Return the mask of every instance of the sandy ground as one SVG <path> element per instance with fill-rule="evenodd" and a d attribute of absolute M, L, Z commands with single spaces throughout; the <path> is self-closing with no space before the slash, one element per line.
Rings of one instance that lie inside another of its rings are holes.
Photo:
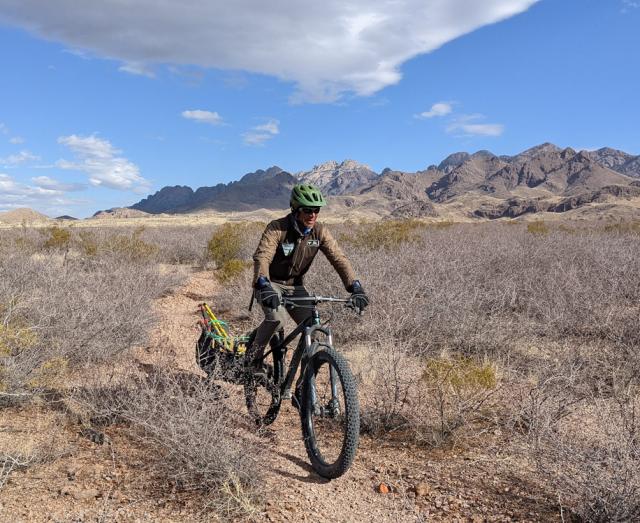
<path fill-rule="evenodd" d="M 347 474 L 338 480 L 328 481 L 315 474 L 309 464 L 302 440 L 297 413 L 290 404 L 285 404 L 279 417 L 262 438 L 264 442 L 265 484 L 252 513 L 238 520 L 272 521 L 354 522 L 403 521 L 561 521 L 561 514 L 556 500 L 547 498 L 526 467 L 479 448 L 447 451 L 417 448 L 397 439 L 388 441 L 362 436 L 356 461 Z M 20 450 L 23 457 L 37 456 L 29 466 L 0 476 L 0 511 L 0 521 L 24 522 L 39 521 L 77 522 L 84 521 L 198 521 L 218 520 L 216 516 L 203 506 L 197 493 L 184 493 L 145 473 L 144 451 L 127 439 L 126 431 L 116 425 L 105 427 L 103 445 L 66 412 L 58 411 L 49 404 L 31 405 L 0 410 L 0 449 Z M 194 272 L 186 284 L 173 293 L 158 300 L 154 307 L 161 319 L 160 328 L 154 331 L 149 346 L 139 350 L 135 357 L 200 374 L 193 357 L 193 346 L 198 333 L 195 327 L 197 304 L 213 295 L 215 281 L 209 272 Z M 241 388 L 229 385 L 227 391 L 241 398 Z M 247 427 L 247 438 L 257 437 Z"/>

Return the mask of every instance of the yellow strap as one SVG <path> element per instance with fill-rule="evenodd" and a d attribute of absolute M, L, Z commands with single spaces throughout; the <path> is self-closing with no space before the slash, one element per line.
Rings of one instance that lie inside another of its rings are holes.
<path fill-rule="evenodd" d="M 223 342 L 227 350 L 231 350 L 231 343 L 232 341 L 224 328 L 219 322 L 215 315 L 208 305 L 205 302 L 204 306 L 205 310 L 212 321 L 212 325 L 216 333 L 224 340 Z"/>

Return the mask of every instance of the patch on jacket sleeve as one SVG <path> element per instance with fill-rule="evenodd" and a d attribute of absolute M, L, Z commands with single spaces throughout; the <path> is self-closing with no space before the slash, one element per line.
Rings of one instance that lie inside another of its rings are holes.
<path fill-rule="evenodd" d="M 291 243 L 283 242 L 281 245 L 283 253 L 285 256 L 289 256 L 293 251 L 295 247 L 295 243 Z"/>
<path fill-rule="evenodd" d="M 311 239 L 307 241 L 307 245 L 311 247 L 319 247 L 320 243 L 321 242 L 317 239 Z"/>

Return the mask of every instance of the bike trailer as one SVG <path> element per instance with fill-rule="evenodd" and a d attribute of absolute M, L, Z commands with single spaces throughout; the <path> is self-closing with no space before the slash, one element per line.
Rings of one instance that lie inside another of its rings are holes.
<path fill-rule="evenodd" d="M 200 368 L 210 376 L 217 369 L 224 375 L 238 368 L 244 357 L 249 340 L 249 336 L 230 336 L 227 322 L 218 319 L 206 303 L 201 303 L 199 307 L 202 318 L 198 323 L 201 328 L 201 333 L 196 345 L 196 360 Z"/>

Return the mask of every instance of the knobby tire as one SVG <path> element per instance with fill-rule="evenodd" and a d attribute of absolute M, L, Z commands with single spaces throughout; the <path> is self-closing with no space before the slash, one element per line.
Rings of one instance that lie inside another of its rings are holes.
<path fill-rule="evenodd" d="M 359 405 L 355 380 L 345 358 L 332 347 L 324 344 L 316 343 L 312 350 L 312 354 L 306 366 L 303 380 L 302 401 L 300 412 L 303 436 L 306 449 L 313 468 L 321 476 L 331 479 L 342 476 L 348 469 L 354 460 L 358 444 L 360 423 L 359 416 Z M 312 387 L 315 387 L 316 374 L 324 365 L 334 368 L 340 383 L 343 413 L 341 417 L 342 425 L 338 432 L 343 432 L 340 451 L 336 459 L 328 458 L 323 455 L 323 445 L 318 433 L 322 423 L 314 411 Z"/>

